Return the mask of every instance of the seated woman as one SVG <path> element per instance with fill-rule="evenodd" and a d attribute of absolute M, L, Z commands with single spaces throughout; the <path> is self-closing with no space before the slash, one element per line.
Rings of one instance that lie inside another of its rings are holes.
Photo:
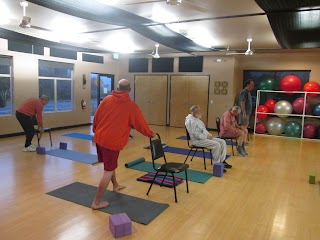
<path fill-rule="evenodd" d="M 223 114 L 220 123 L 220 136 L 223 137 L 236 137 L 237 139 L 238 146 L 237 147 L 237 151 L 238 155 L 245 157 L 247 155 L 248 155 L 244 147 L 244 141 L 246 138 L 249 130 L 241 128 L 237 123 L 236 118 L 240 113 L 242 109 L 238 106 L 234 106 Z"/>

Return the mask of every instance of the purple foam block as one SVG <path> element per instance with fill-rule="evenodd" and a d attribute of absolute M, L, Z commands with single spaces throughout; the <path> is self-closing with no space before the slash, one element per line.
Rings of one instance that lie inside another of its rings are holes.
<path fill-rule="evenodd" d="M 213 176 L 220 177 L 224 176 L 223 175 L 224 165 L 224 163 L 215 163 L 213 167 Z"/>
<path fill-rule="evenodd" d="M 36 150 L 37 154 L 46 154 L 46 152 L 45 147 L 37 147 Z"/>
<path fill-rule="evenodd" d="M 124 236 L 129 235 L 132 233 L 132 223 L 128 216 L 124 213 L 119 213 L 121 214 L 116 214 L 109 217 L 109 227 L 114 237 L 116 237 L 116 238 Z"/>
<path fill-rule="evenodd" d="M 60 142 L 60 149 L 67 149 L 67 143 L 63 142 Z"/>

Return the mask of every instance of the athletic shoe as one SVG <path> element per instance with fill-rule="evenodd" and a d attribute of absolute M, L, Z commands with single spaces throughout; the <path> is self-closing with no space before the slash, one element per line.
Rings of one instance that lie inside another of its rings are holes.
<path fill-rule="evenodd" d="M 33 146 L 30 146 L 23 148 L 23 152 L 32 152 L 36 151 L 36 148 L 31 147 Z"/>
<path fill-rule="evenodd" d="M 237 149 L 237 154 L 240 156 L 245 157 L 246 156 L 245 151 L 241 148 L 243 147 L 238 146 Z"/>
<path fill-rule="evenodd" d="M 224 168 L 232 168 L 232 165 L 228 164 L 225 160 L 223 163 L 224 163 Z"/>
<path fill-rule="evenodd" d="M 223 169 L 223 172 L 226 173 L 228 171 L 225 169 Z"/>
<path fill-rule="evenodd" d="M 32 145 L 27 146 L 33 149 L 34 149 L 38 148 Z"/>

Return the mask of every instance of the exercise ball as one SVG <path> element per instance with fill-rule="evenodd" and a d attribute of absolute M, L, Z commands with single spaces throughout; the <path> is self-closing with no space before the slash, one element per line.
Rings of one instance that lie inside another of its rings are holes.
<path fill-rule="evenodd" d="M 303 131 L 303 137 L 308 138 L 315 138 L 317 135 L 317 127 L 315 125 L 311 124 L 304 124 Z"/>
<path fill-rule="evenodd" d="M 304 98 L 298 98 L 294 100 L 292 104 L 293 111 L 298 114 L 302 114 L 303 113 L 304 103 Z M 308 98 L 306 101 L 305 112 L 305 114 L 308 110 L 310 106 Z"/>
<path fill-rule="evenodd" d="M 266 125 L 260 122 L 256 123 L 256 125 L 255 132 L 259 134 L 264 134 L 266 131 L 267 130 Z"/>
<path fill-rule="evenodd" d="M 292 106 L 291 103 L 285 100 L 282 100 L 276 103 L 274 108 L 274 112 L 280 114 L 291 114 L 293 109 L 292 110 Z M 283 118 L 288 117 L 288 115 L 279 115 L 277 116 Z"/>
<path fill-rule="evenodd" d="M 303 91 L 308 92 L 320 92 L 320 85 L 316 82 L 311 82 L 313 81 L 309 82 L 308 82 L 304 85 L 303 90 Z M 311 97 L 320 96 L 320 94 L 308 93 L 307 95 Z"/>
<path fill-rule="evenodd" d="M 284 132 L 287 137 L 299 137 L 301 136 L 301 132 L 302 128 L 300 123 L 295 121 L 290 121 L 286 123 L 284 128 Z"/>
<path fill-rule="evenodd" d="M 264 76 L 260 79 L 259 83 L 258 88 L 258 90 L 275 90 L 275 83 L 274 79 L 270 76 Z"/>
<path fill-rule="evenodd" d="M 315 105 L 312 110 L 312 114 L 315 116 L 320 116 L 320 103 L 319 103 Z"/>
<path fill-rule="evenodd" d="M 301 81 L 298 76 L 293 75 L 289 75 L 285 77 L 280 81 L 280 89 L 283 91 L 298 91 L 300 90 L 302 85 Z"/>
<path fill-rule="evenodd" d="M 284 126 L 285 126 L 284 122 L 281 118 L 273 117 L 274 118 L 270 118 L 267 122 L 266 125 L 268 133 L 272 135 L 281 135 L 284 131 Z"/>
<path fill-rule="evenodd" d="M 274 109 L 276 102 L 276 101 L 272 99 L 270 99 L 266 101 L 264 105 L 265 106 L 268 108 L 268 112 L 271 113 L 275 112 L 274 111 Z"/>
<path fill-rule="evenodd" d="M 257 113 L 257 117 L 258 119 L 262 119 L 267 117 L 267 114 L 261 114 L 264 113 L 268 113 L 268 109 L 267 107 L 263 105 L 259 105 L 257 108 L 256 112 L 260 112 L 261 113 Z"/>

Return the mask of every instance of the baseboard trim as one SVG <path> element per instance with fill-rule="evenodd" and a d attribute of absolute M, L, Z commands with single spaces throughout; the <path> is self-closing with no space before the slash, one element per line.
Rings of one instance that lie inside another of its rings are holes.
<path fill-rule="evenodd" d="M 75 125 L 65 126 L 61 127 L 51 128 L 51 131 L 60 130 L 72 128 L 82 127 L 85 126 L 89 126 L 93 124 L 91 123 L 84 123 L 86 124 L 81 124 Z M 6 134 L 0 135 L 0 138 L 4 138 L 13 137 L 20 136 L 26 134 L 23 132 L 20 132 L 16 133 Z"/>

